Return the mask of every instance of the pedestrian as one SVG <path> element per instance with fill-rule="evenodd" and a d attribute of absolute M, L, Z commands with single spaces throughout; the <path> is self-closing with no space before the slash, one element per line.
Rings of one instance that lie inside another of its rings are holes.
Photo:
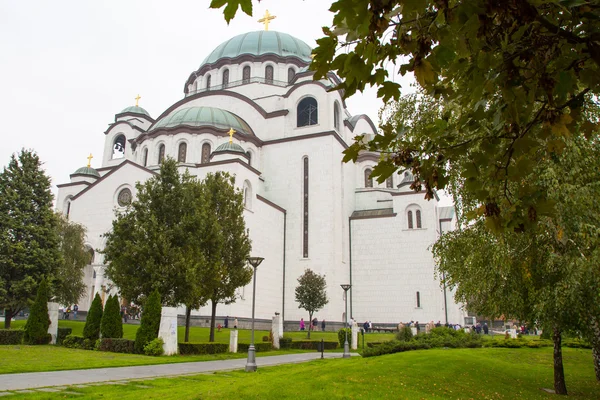
<path fill-rule="evenodd" d="M 68 305 L 66 312 L 66 319 L 68 320 L 70 315 L 71 309 L 70 305 L 69 307 Z"/>
<path fill-rule="evenodd" d="M 365 321 L 363 325 L 364 331 L 368 333 L 369 331 L 369 325 L 368 321 Z"/>
<path fill-rule="evenodd" d="M 303 319 L 304 318 L 301 318 L 299 326 L 300 330 L 300 331 L 304 331 L 305 329 L 305 323 Z"/>
<path fill-rule="evenodd" d="M 234 329 L 237 329 L 238 327 L 238 320 L 236 316 L 234 319 Z"/>
<path fill-rule="evenodd" d="M 483 327 L 483 331 L 485 335 L 487 335 L 489 331 L 489 329 L 487 323 L 484 323 Z"/>
<path fill-rule="evenodd" d="M 76 303 L 73 307 L 73 310 L 74 320 L 77 319 L 78 310 L 78 306 Z"/>
<path fill-rule="evenodd" d="M 228 316 L 226 316 L 224 322 L 224 328 L 226 328 L 227 330 L 228 326 Z"/>
<path fill-rule="evenodd" d="M 373 326 L 371 321 L 369 321 L 369 331 L 371 332 L 373 330 Z"/>
<path fill-rule="evenodd" d="M 326 324 L 325 319 L 323 319 L 321 325 L 323 333 L 325 330 Z"/>
<path fill-rule="evenodd" d="M 312 329 L 313 331 L 317 331 L 318 323 L 318 319 L 315 317 L 312 321 Z"/>
<path fill-rule="evenodd" d="M 61 310 L 62 316 L 63 317 L 61 318 L 66 319 L 66 309 L 65 307 L 61 307 L 60 312 Z"/>

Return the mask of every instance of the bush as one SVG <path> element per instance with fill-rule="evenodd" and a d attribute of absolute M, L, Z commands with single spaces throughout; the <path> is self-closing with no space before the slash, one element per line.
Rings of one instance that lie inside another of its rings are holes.
<path fill-rule="evenodd" d="M 320 340 L 302 340 L 298 341 L 293 341 L 290 348 L 294 349 L 311 350 L 317 350 L 320 342 Z M 324 350 L 333 350 L 338 348 L 338 342 L 332 341 L 324 341 Z M 339 332 L 338 335 L 339 337 Z"/>
<path fill-rule="evenodd" d="M 256 343 L 254 344 L 256 353 L 257 352 L 262 352 L 269 351 L 273 350 L 272 343 L 268 342 L 263 342 L 261 343 Z M 246 343 L 239 343 L 238 346 L 238 352 L 248 352 L 248 351 L 250 344 Z"/>
<path fill-rule="evenodd" d="M 352 335 L 351 328 L 341 328 L 338 332 L 338 341 L 341 348 L 343 348 L 346 340 L 346 333 L 347 331 L 347 335 L 349 344 L 351 343 L 351 339 Z"/>
<path fill-rule="evenodd" d="M 122 320 L 120 313 L 120 308 L 117 296 L 110 296 L 106 303 L 103 315 L 102 315 L 100 331 L 102 338 L 122 338 L 123 334 Z"/>
<path fill-rule="evenodd" d="M 188 342 L 184 343 L 178 343 L 180 355 L 201 354 L 209 354 L 226 353 L 229 349 L 229 345 L 225 343 L 191 343 Z"/>
<path fill-rule="evenodd" d="M 269 336 L 266 336 L 266 335 L 262 337 L 262 341 L 265 342 L 269 342 L 270 340 L 269 341 Z"/>
<path fill-rule="evenodd" d="M 554 346 L 552 342 L 548 340 L 534 340 L 530 341 L 521 339 L 504 339 L 502 340 L 491 340 L 484 342 L 484 347 L 503 348 L 525 348 L 523 347 L 532 348 L 549 347 Z"/>
<path fill-rule="evenodd" d="M 72 333 L 72 328 L 64 328 L 58 327 L 57 336 L 57 344 L 60 345 L 61 345 L 66 337 Z"/>
<path fill-rule="evenodd" d="M 567 339 L 562 342 L 563 347 L 576 348 L 592 349 L 592 345 L 588 341 L 580 339 L 574 338 L 576 339 Z"/>
<path fill-rule="evenodd" d="M 157 338 L 159 333 L 161 314 L 161 301 L 159 292 L 156 289 L 147 299 L 143 308 L 140 326 L 136 332 L 135 347 L 136 352 L 142 354 L 144 353 L 144 347 L 153 340 Z"/>
<path fill-rule="evenodd" d="M 431 330 L 429 334 L 418 335 L 413 339 L 415 340 L 426 343 L 433 347 L 464 348 L 469 348 L 482 347 L 482 337 L 474 332 L 468 333 L 464 332 L 464 330 L 456 330 L 444 327 L 439 327 Z"/>
<path fill-rule="evenodd" d="M 38 288 L 36 299 L 30 310 L 30 314 L 24 328 L 24 342 L 31 345 L 48 344 L 51 340 L 51 336 L 48 332 L 50 321 L 48 315 L 48 309 L 47 304 L 49 297 L 48 286 L 46 280 L 42 280 Z"/>
<path fill-rule="evenodd" d="M 97 350 L 102 351 L 133 354 L 135 351 L 134 347 L 135 341 L 127 339 L 117 338 L 103 338 L 98 340 L 98 344 L 96 347 Z"/>
<path fill-rule="evenodd" d="M 414 340 L 408 341 L 401 341 L 393 340 L 372 348 L 368 348 L 363 351 L 362 356 L 365 357 L 380 356 L 378 355 L 390 354 L 407 351 L 415 350 L 428 349 L 432 347 L 428 344 Z"/>
<path fill-rule="evenodd" d="M 412 340 L 413 336 L 413 334 L 410 326 L 404 325 L 396 334 L 396 340 L 401 341 L 408 341 Z"/>
<path fill-rule="evenodd" d="M 83 331 L 83 337 L 86 339 L 92 340 L 94 341 L 98 339 L 100 335 L 100 330 L 101 322 L 103 314 L 103 310 L 102 301 L 98 292 L 96 295 L 91 305 L 87 316 L 85 325 Z"/>
<path fill-rule="evenodd" d="M 145 354 L 149 356 L 160 356 L 164 354 L 164 348 L 163 350 L 164 341 L 160 338 L 156 338 L 150 342 L 145 346 L 144 347 L 144 354 Z"/>
<path fill-rule="evenodd" d="M 282 337 L 279 342 L 280 344 L 280 349 L 290 349 L 291 347 L 292 342 L 292 338 Z"/>
<path fill-rule="evenodd" d="M 83 348 L 83 345 L 84 339 L 82 336 L 78 336 L 74 335 L 70 334 L 72 335 L 67 335 L 64 339 L 62 343 L 63 346 L 69 348 L 74 348 L 78 349 Z"/>
<path fill-rule="evenodd" d="M 22 343 L 24 334 L 24 330 L 20 329 L 0 329 L 0 345 L 17 345 Z"/>
<path fill-rule="evenodd" d="M 384 343 L 385 342 L 368 342 L 366 346 L 370 348 L 378 346 Z"/>

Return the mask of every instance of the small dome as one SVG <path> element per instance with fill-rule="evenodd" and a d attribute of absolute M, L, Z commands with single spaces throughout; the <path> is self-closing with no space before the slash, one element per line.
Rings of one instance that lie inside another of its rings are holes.
<path fill-rule="evenodd" d="M 238 152 L 244 154 L 246 154 L 245 150 L 239 145 L 240 144 L 227 142 L 218 146 L 214 151 L 214 153 L 229 151 L 232 152 Z"/>
<path fill-rule="evenodd" d="M 131 106 L 122 110 L 119 114 L 126 113 L 142 114 L 147 116 L 150 117 L 150 115 L 144 108 L 137 106 Z"/>
<path fill-rule="evenodd" d="M 73 174 L 73 175 L 77 174 L 93 176 L 99 178 L 100 178 L 100 175 L 98 171 L 93 168 L 85 166 L 76 170 Z"/>
<path fill-rule="evenodd" d="M 217 108 L 196 106 L 187 108 L 179 109 L 158 120 L 150 129 L 151 130 L 162 128 L 172 128 L 178 126 L 186 126 L 197 127 L 208 126 L 217 128 L 221 130 L 228 130 L 232 128 L 237 132 L 239 132 L 250 135 L 254 135 L 252 130 L 245 121 L 236 115 L 228 111 Z"/>

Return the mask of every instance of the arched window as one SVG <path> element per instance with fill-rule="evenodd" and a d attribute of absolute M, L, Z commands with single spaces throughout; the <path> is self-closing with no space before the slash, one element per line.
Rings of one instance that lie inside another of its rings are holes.
<path fill-rule="evenodd" d="M 88 265 L 92 265 L 94 262 L 95 253 L 93 249 L 91 247 L 87 247 L 86 250 L 87 250 L 88 258 L 89 260 Z"/>
<path fill-rule="evenodd" d="M 334 116 L 333 114 L 334 122 L 334 128 L 337 130 L 339 130 L 339 113 L 340 115 L 339 108 L 337 101 L 334 105 Z"/>
<path fill-rule="evenodd" d="M 372 170 L 370 169 L 366 169 L 364 172 L 364 182 L 365 188 L 372 188 L 373 186 L 373 180 L 371 177 Z"/>
<path fill-rule="evenodd" d="M 147 166 L 148 156 L 148 148 L 145 148 L 143 152 L 143 166 L 145 167 Z"/>
<path fill-rule="evenodd" d="M 196 92 L 197 90 L 197 80 L 195 80 L 192 85 L 192 86 L 191 90 L 192 94 Z"/>
<path fill-rule="evenodd" d="M 288 84 L 289 84 L 294 80 L 295 76 L 295 72 L 294 68 L 290 68 L 292 67 L 288 68 Z"/>
<path fill-rule="evenodd" d="M 412 211 L 408 211 L 407 214 L 408 225 L 408 229 L 413 229 L 413 218 Z"/>
<path fill-rule="evenodd" d="M 211 84 L 211 77 L 212 76 L 208 75 L 206 81 L 206 89 L 207 91 L 210 90 Z"/>
<path fill-rule="evenodd" d="M 158 159 L 158 164 L 160 164 L 164 161 L 165 155 L 165 146 L 166 145 L 162 144 L 159 146 Z"/>
<path fill-rule="evenodd" d="M 204 164 L 209 162 L 210 161 L 211 147 L 209 143 L 204 143 L 202 146 L 201 164 Z"/>
<path fill-rule="evenodd" d="M 269 65 L 265 67 L 265 83 L 270 84 L 272 84 L 274 79 L 273 76 L 274 74 L 273 67 Z"/>
<path fill-rule="evenodd" d="M 421 211 L 420 210 L 416 210 L 415 215 L 416 213 L 416 227 L 418 228 L 422 228 L 421 213 Z"/>
<path fill-rule="evenodd" d="M 417 308 L 421 308 L 421 304 L 420 293 L 418 290 L 416 293 L 416 306 Z"/>
<path fill-rule="evenodd" d="M 227 88 L 228 87 L 229 79 L 229 70 L 227 69 L 226 68 L 223 72 L 222 82 L 222 86 L 223 88 Z"/>
<path fill-rule="evenodd" d="M 63 208 L 63 212 L 67 218 L 68 219 L 70 212 L 72 197 L 73 196 L 68 196 L 65 201 L 64 204 Z"/>
<path fill-rule="evenodd" d="M 251 71 L 250 66 L 245 66 L 243 69 L 243 83 L 245 84 L 250 83 L 250 77 Z"/>
<path fill-rule="evenodd" d="M 245 208 L 250 209 L 252 208 L 252 188 L 248 180 L 247 182 L 247 179 L 244 183 L 243 187 L 244 205 Z"/>
<path fill-rule="evenodd" d="M 308 97 L 301 100 L 297 108 L 297 126 L 299 127 L 312 125 L 316 125 L 318 122 L 318 107 L 316 99 Z"/>
<path fill-rule="evenodd" d="M 187 145 L 185 142 L 181 142 L 183 143 L 180 143 L 178 151 L 178 162 L 183 163 L 187 162 L 186 161 Z"/>
<path fill-rule="evenodd" d="M 247 151 L 246 154 L 248 157 L 248 165 L 250 165 L 251 167 L 252 163 L 251 165 L 252 157 L 252 153 L 249 151 Z"/>
<path fill-rule="evenodd" d="M 393 188 L 393 176 L 391 176 L 386 179 L 386 188 Z"/>
<path fill-rule="evenodd" d="M 126 139 L 125 136 L 121 134 L 116 137 L 113 143 L 113 152 L 112 157 L 113 159 L 122 158 L 125 156 Z"/>

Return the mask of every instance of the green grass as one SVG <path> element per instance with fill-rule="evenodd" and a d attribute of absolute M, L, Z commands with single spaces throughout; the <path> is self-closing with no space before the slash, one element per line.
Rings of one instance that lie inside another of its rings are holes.
<path fill-rule="evenodd" d="M 125 400 L 130 399 L 263 399 L 360 399 L 428 399 L 433 398 L 456 399 L 548 399 L 557 397 L 543 392 L 540 388 L 552 388 L 552 349 L 467 349 L 415 351 L 365 359 L 354 357 L 350 359 L 320 360 L 307 363 L 260 368 L 258 372 L 250 374 L 238 371 L 131 382 L 123 386 L 103 385 L 84 388 L 68 388 L 78 395 L 63 393 L 37 393 L 11 396 L 10 399 L 51 399 L 66 398 L 89 399 L 96 398 Z M 590 350 L 564 349 L 565 370 L 570 399 L 600 399 L 600 385 L 595 379 Z"/>

